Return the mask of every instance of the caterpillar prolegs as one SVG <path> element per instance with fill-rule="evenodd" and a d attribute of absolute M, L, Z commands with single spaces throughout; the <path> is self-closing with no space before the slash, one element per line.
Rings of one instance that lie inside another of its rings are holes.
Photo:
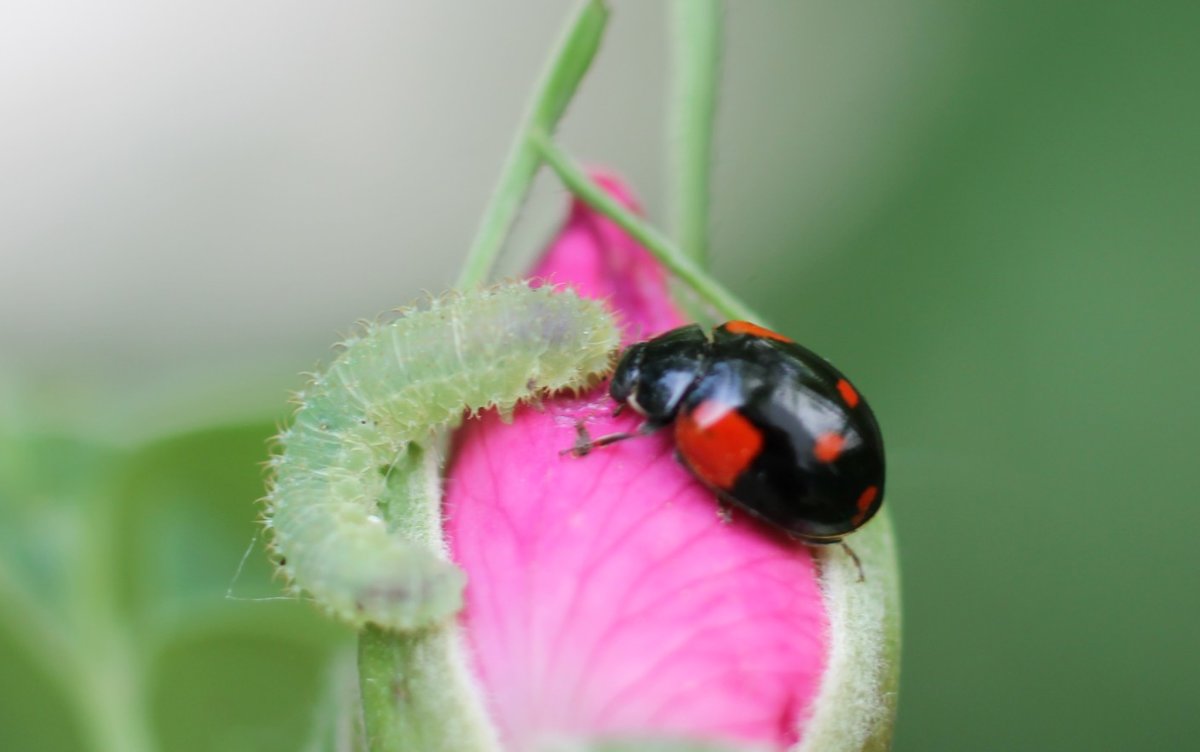
<path fill-rule="evenodd" d="M 432 443 L 439 429 L 454 425 L 465 415 L 491 406 L 509 414 L 518 402 L 557 390 L 587 388 L 608 372 L 620 341 L 619 330 L 601 303 L 580 297 L 570 290 L 510 283 L 479 290 L 449 294 L 386 323 L 369 324 L 342 344 L 340 354 L 294 398 L 298 405 L 292 424 L 278 435 L 280 450 L 270 461 L 274 473 L 266 500 L 265 522 L 280 568 L 294 589 L 305 591 L 337 617 L 354 625 L 369 623 L 396 630 L 420 628 L 454 613 L 461 607 L 465 575 L 446 558 L 440 530 L 440 488 Z"/>

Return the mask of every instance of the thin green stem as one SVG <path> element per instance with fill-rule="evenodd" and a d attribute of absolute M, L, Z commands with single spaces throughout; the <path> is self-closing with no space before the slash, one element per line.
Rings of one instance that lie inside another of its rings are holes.
<path fill-rule="evenodd" d="M 71 610 L 66 618 L 43 607 L 5 563 L 0 561 L 0 628 L 22 642 L 28 653 L 58 685 L 66 699 L 72 703 L 80 721 L 80 730 L 89 748 L 97 752 L 147 752 L 153 748 L 146 712 L 142 656 L 134 647 L 116 604 L 115 579 L 116 524 L 111 499 L 98 496 L 85 506 L 88 516 L 84 529 L 88 531 L 69 570 L 73 574 Z"/>
<path fill-rule="evenodd" d="M 721 38 L 721 0 L 674 0 L 672 8 L 672 74 L 670 86 L 669 131 L 668 148 L 671 153 L 671 163 L 668 172 L 671 228 L 683 252 L 702 267 L 707 265 L 714 118 L 718 85 Z"/>
<path fill-rule="evenodd" d="M 82 628 L 73 633 L 63 628 L 64 618 L 50 612 L 34 599 L 7 566 L 0 564 L 0 627 L 22 641 L 28 652 L 53 679 L 74 706 L 81 721 L 81 730 L 94 752 L 147 752 L 153 748 L 146 715 L 141 656 L 134 648 L 115 606 L 114 569 L 111 561 L 113 525 L 111 506 L 107 499 L 97 499 L 90 505 L 91 517 L 76 573 L 74 613 L 65 623 Z"/>
<path fill-rule="evenodd" d="M 148 723 L 143 670 L 139 655 L 128 639 L 107 641 L 107 652 L 83 663 L 75 680 L 77 699 L 83 716 L 84 724 L 96 752 L 150 752 L 156 746 Z"/>
<path fill-rule="evenodd" d="M 80 659 L 77 646 L 62 628 L 62 619 L 52 614 L 33 598 L 4 561 L 0 560 L 0 628 L 22 644 L 32 658 L 69 693 L 76 678 L 77 667 Z"/>
<path fill-rule="evenodd" d="M 82 660 L 79 666 L 76 691 L 87 731 L 97 751 L 150 752 L 155 746 L 149 722 L 145 682 L 145 655 L 135 644 L 130 625 L 118 606 L 120 533 L 115 496 L 108 494 L 87 506 L 89 534 L 80 550 L 80 561 L 85 563 L 76 574 L 73 585 L 75 617 L 74 623 L 82 626 L 77 635 Z"/>
<path fill-rule="evenodd" d="M 613 221 L 645 247 L 668 269 L 696 291 L 699 295 L 726 317 L 765 323 L 763 318 L 729 291 L 674 245 L 658 230 L 624 207 L 585 173 L 570 157 L 553 142 L 547 133 L 540 131 L 530 134 L 541 156 L 570 191 L 596 210 Z"/>
<path fill-rule="evenodd" d="M 20 587 L 0 567 L 0 607 L 12 635 L 22 641 L 28 652 L 54 680 L 75 709 L 81 721 L 81 729 L 90 748 L 96 752 L 147 752 L 153 748 L 145 716 L 144 697 L 142 693 L 140 657 L 114 625 L 107 623 L 104 615 L 94 615 L 85 621 L 94 638 L 87 640 L 73 639 L 60 628 L 61 619 L 52 617 L 34 600 L 25 596 Z"/>
<path fill-rule="evenodd" d="M 587 71 L 599 47 L 608 18 L 608 11 L 603 0 L 589 0 L 580 9 L 569 25 L 536 90 L 530 108 L 502 170 L 499 183 L 486 210 L 457 283 L 459 287 L 476 286 L 487 279 L 523 203 L 540 165 L 537 152 L 528 136 L 534 130 L 553 132 Z"/>

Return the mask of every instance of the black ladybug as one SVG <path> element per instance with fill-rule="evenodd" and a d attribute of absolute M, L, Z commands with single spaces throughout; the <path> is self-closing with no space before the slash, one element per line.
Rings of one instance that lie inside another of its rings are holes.
<path fill-rule="evenodd" d="M 863 525 L 877 512 L 883 501 L 885 466 L 881 433 L 870 407 L 846 378 L 822 358 L 783 335 L 745 321 L 731 321 L 714 328 L 710 338 L 698 324 L 681 327 L 625 349 L 608 390 L 620 408 L 626 405 L 646 418 L 636 434 L 613 434 L 592 440 L 582 439 L 572 452 L 581 457 L 591 449 L 673 424 L 677 454 L 690 471 L 726 501 L 806 542 L 819 544 L 834 543 Z"/>

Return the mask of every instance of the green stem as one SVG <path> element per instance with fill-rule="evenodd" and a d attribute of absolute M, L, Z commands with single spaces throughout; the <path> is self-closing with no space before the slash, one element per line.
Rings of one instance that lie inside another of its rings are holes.
<path fill-rule="evenodd" d="M 487 279 L 529 190 L 540 164 L 537 151 L 530 141 L 529 134 L 536 130 L 552 132 L 563 115 L 598 50 L 608 17 L 608 11 L 603 0 L 589 0 L 580 9 L 570 24 L 538 86 L 523 125 L 502 169 L 500 181 L 491 199 L 458 280 L 458 287 L 476 286 Z"/>
<path fill-rule="evenodd" d="M 48 612 L 28 593 L 8 567 L 0 564 L 0 626 L 24 643 L 29 655 L 53 678 L 77 712 L 88 747 L 96 752 L 148 752 L 154 747 L 146 716 L 141 653 L 135 649 L 116 607 L 112 505 L 109 500 L 97 498 L 90 505 L 89 531 L 75 566 L 74 611 L 68 623 L 77 627 L 74 634 L 63 628 L 63 617 Z"/>
<path fill-rule="evenodd" d="M 0 559 L 0 628 L 22 644 L 28 656 L 58 682 L 65 692 L 70 693 L 75 682 L 81 657 L 77 646 L 62 627 L 62 619 L 51 613 L 32 597 L 4 561 Z"/>
<path fill-rule="evenodd" d="M 453 625 L 401 634 L 369 626 L 359 633 L 359 677 L 364 716 L 366 720 L 367 749 L 371 752 L 489 752 L 498 748 L 495 737 L 463 669 L 466 661 Z"/>
<path fill-rule="evenodd" d="M 672 153 L 671 168 L 668 172 L 671 201 L 670 213 L 673 233 L 684 253 L 701 266 L 707 266 L 713 125 L 718 84 L 721 37 L 721 0 L 673 0 L 673 40 L 669 148 Z"/>
<path fill-rule="evenodd" d="M 155 746 L 146 715 L 147 708 L 141 658 L 128 639 L 115 637 L 106 641 L 106 651 L 102 654 L 84 662 L 75 681 L 76 689 L 85 727 L 97 752 L 150 752 Z"/>
<path fill-rule="evenodd" d="M 149 724 L 145 680 L 145 653 L 138 649 L 129 624 L 119 607 L 119 526 L 115 496 L 108 494 L 88 506 L 88 534 L 80 551 L 81 565 L 73 583 L 75 615 L 74 623 L 79 625 L 77 639 L 80 646 L 81 662 L 77 669 L 76 690 L 87 730 L 97 752 L 148 752 L 156 747 Z"/>
<path fill-rule="evenodd" d="M 675 246 L 658 230 L 624 207 L 594 181 L 562 150 L 550 138 L 546 132 L 540 131 L 530 135 L 545 162 L 549 165 L 571 192 L 626 231 L 649 251 L 667 268 L 692 288 L 703 298 L 726 317 L 763 323 L 764 319 L 730 292 Z"/>

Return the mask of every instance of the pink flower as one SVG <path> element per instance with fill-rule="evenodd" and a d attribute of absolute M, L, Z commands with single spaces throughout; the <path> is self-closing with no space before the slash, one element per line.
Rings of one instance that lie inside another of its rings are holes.
<path fill-rule="evenodd" d="M 714 496 L 675 460 L 669 431 L 610 445 L 581 458 L 560 454 L 573 445 L 580 422 L 593 436 L 636 427 L 637 416 L 611 417 L 613 404 L 602 387 L 579 397 L 558 396 L 537 407 L 520 407 L 509 425 L 490 412 L 460 430 L 446 485 L 447 536 L 453 559 L 468 573 L 466 603 L 461 622 L 488 708 L 507 750 L 522 752 L 550 743 L 605 738 L 689 738 L 785 750 L 802 738 L 825 674 L 831 648 L 830 623 L 812 551 L 736 513 L 731 524 L 721 521 Z M 670 300 L 663 268 L 614 224 L 576 201 L 565 225 L 532 274 L 609 302 L 629 341 L 640 340 L 685 322 Z M 637 203 L 620 182 L 608 177 L 604 186 L 631 208 Z"/>

